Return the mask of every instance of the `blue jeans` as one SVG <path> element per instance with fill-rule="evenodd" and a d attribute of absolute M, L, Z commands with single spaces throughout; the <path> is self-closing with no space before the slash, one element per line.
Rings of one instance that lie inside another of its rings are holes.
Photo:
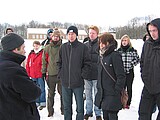
<path fill-rule="evenodd" d="M 86 102 L 86 114 L 90 114 L 89 115 L 93 114 L 93 105 L 94 107 L 94 111 L 96 116 L 101 116 L 101 112 L 102 110 L 98 108 L 98 107 L 94 105 L 94 102 L 97 91 L 97 80 L 85 80 L 85 88 Z M 93 93 L 94 91 L 94 95 Z"/>
<path fill-rule="evenodd" d="M 84 87 L 83 85 L 77 88 L 71 89 L 72 88 L 67 88 L 62 86 L 62 96 L 64 108 L 64 120 L 72 120 L 72 112 L 74 111 L 72 111 L 73 95 L 74 93 L 76 104 L 76 110 L 77 114 L 76 116 L 76 120 L 84 120 L 83 116 L 84 114 L 84 106 L 83 95 Z"/>
<path fill-rule="evenodd" d="M 45 87 L 45 83 L 43 79 L 41 78 L 32 78 L 33 81 L 39 86 L 41 90 L 41 94 L 39 98 L 37 98 L 36 103 L 38 107 L 39 105 L 42 106 L 46 106 L 46 98 Z"/>

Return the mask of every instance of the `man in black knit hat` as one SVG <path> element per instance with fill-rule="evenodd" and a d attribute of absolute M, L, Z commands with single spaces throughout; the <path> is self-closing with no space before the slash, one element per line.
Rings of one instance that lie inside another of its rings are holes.
<path fill-rule="evenodd" d="M 90 68 L 90 61 L 89 54 L 87 46 L 80 42 L 79 42 L 77 38 L 78 34 L 78 29 L 74 26 L 70 26 L 67 30 L 68 42 L 63 44 L 60 49 L 59 54 L 59 59 L 58 63 L 59 67 L 59 72 L 58 77 L 59 75 L 61 82 L 62 80 L 62 96 L 64 108 L 64 120 L 72 120 L 72 98 L 73 94 L 74 94 L 76 102 L 76 110 L 77 114 L 76 119 L 79 120 L 83 120 L 84 110 L 84 102 L 83 98 L 84 84 L 84 79 L 86 79 L 88 75 L 88 72 Z"/>
<path fill-rule="evenodd" d="M 25 59 L 25 50 L 24 39 L 20 36 L 14 33 L 10 33 L 3 37 L 1 42 L 3 49 L 0 53 L 0 120 L 40 120 L 40 117 L 37 109 L 36 106 L 35 100 L 40 96 L 41 92 L 40 88 L 29 78 L 26 71 L 24 67 L 21 66 L 21 64 Z"/>

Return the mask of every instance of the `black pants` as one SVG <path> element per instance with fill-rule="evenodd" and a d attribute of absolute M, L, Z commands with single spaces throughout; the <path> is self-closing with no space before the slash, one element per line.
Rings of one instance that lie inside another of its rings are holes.
<path fill-rule="evenodd" d="M 102 110 L 103 112 L 103 119 L 106 120 L 118 120 L 118 111 L 112 111 Z"/>
<path fill-rule="evenodd" d="M 125 88 L 127 88 L 128 96 L 128 100 L 127 105 L 129 105 L 130 107 L 132 96 L 132 87 L 134 76 L 134 71 L 135 70 L 131 69 L 129 74 L 126 74 L 126 79 Z"/>
<path fill-rule="evenodd" d="M 152 116 L 152 112 L 155 105 L 156 104 L 157 104 L 159 111 L 160 109 L 159 110 L 160 106 L 160 93 L 158 94 L 153 94 L 155 95 L 150 94 L 146 88 L 144 87 L 142 91 L 141 100 L 140 99 L 139 109 L 138 114 L 139 112 L 139 120 L 151 120 Z M 160 114 L 159 112 L 156 120 L 160 120 Z"/>

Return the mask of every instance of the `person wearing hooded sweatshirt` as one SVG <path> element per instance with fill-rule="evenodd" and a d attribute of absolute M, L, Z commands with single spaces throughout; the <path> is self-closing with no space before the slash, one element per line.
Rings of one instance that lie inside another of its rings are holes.
<path fill-rule="evenodd" d="M 132 86 L 134 78 L 134 66 L 136 66 L 139 62 L 140 61 L 138 53 L 136 49 L 134 48 L 133 47 L 131 43 L 130 38 L 129 36 L 125 34 L 125 36 L 124 34 L 121 38 L 121 44 L 119 49 L 118 50 L 122 56 L 122 57 L 124 68 L 126 75 L 126 79 L 125 88 L 127 89 L 128 95 L 128 99 L 127 104 L 125 108 L 128 109 L 130 108 L 130 106 L 132 98 Z"/>
<path fill-rule="evenodd" d="M 24 67 L 21 66 L 21 64 L 25 59 L 25 48 L 24 39 L 20 36 L 14 33 L 10 33 L 3 37 L 1 42 L 2 44 L 3 49 L 0 53 L 0 120 L 40 120 L 39 112 L 38 112 L 35 101 L 39 97 L 41 93 L 41 89 L 30 79 Z"/>
<path fill-rule="evenodd" d="M 60 108 L 62 116 L 64 114 L 63 111 L 62 95 L 61 92 L 62 92 L 61 87 L 61 83 L 60 79 L 57 78 L 58 70 L 57 62 L 59 58 L 59 50 L 62 43 L 60 37 L 60 30 L 59 32 L 58 28 L 55 28 L 53 33 L 52 34 L 52 39 L 50 43 L 44 49 L 42 57 L 42 77 L 45 81 L 46 80 L 48 87 L 48 92 L 47 105 L 48 113 L 48 117 L 52 117 L 54 113 L 54 107 L 53 109 L 54 103 L 54 98 L 56 89 L 56 85 L 57 87 L 58 92 L 60 95 L 60 101 L 61 105 Z"/>
<path fill-rule="evenodd" d="M 139 116 L 139 120 L 151 120 L 152 116 L 152 112 L 155 104 L 160 108 L 160 18 L 156 18 L 146 25 L 146 28 L 148 33 L 150 37 L 146 42 L 145 40 L 142 50 L 140 64 L 141 77 L 144 84 L 143 90 L 142 91 L 141 98 L 139 106 L 139 112 L 138 110 Z M 157 120 L 159 120 L 160 118 L 160 113 L 158 113 Z"/>
<path fill-rule="evenodd" d="M 76 116 L 76 120 L 84 120 L 84 102 L 83 98 L 84 84 L 84 79 L 87 79 L 89 73 L 88 72 L 90 69 L 90 61 L 88 47 L 82 43 L 78 41 L 77 36 L 78 38 L 78 31 L 77 27 L 73 26 L 70 26 L 67 30 L 68 39 L 69 41 L 61 46 L 59 54 L 59 59 L 58 63 L 59 67 L 59 72 L 58 76 L 59 76 L 62 82 L 62 90 L 64 109 L 64 120 L 72 120 L 72 115 L 73 113 L 72 108 L 73 99 L 72 97 L 74 93 L 76 104 L 76 110 L 77 114 Z"/>
<path fill-rule="evenodd" d="M 34 41 L 33 44 L 33 51 L 32 49 L 28 56 L 26 64 L 26 69 L 29 76 L 30 77 L 31 77 L 34 82 L 41 88 L 41 96 L 36 100 L 37 108 L 38 106 L 40 111 L 41 110 L 46 107 L 46 98 L 45 87 L 45 83 L 43 79 L 42 78 L 42 74 L 41 70 L 42 66 L 42 58 L 43 48 L 42 50 L 41 45 L 39 41 Z"/>
<path fill-rule="evenodd" d="M 124 87 L 126 79 L 126 75 L 125 75 L 123 63 L 122 58 L 119 52 L 114 50 L 117 48 L 117 41 L 116 41 L 111 33 L 103 33 L 99 38 L 99 50 L 100 58 L 98 66 L 98 79 L 97 88 L 98 90 L 95 99 L 95 105 L 100 108 L 102 108 L 103 114 L 103 119 L 106 120 L 118 120 L 118 111 L 122 109 L 121 96 L 121 92 Z"/>

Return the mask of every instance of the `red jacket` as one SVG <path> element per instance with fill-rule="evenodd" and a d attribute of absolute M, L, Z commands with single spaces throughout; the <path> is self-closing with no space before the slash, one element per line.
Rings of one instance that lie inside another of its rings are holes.
<path fill-rule="evenodd" d="M 42 65 L 42 56 L 43 50 L 41 50 L 37 53 L 33 52 L 35 51 L 33 49 L 28 56 L 26 65 L 26 69 L 29 76 L 29 77 L 34 78 L 41 78 L 42 76 L 42 71 L 41 73 Z"/>

